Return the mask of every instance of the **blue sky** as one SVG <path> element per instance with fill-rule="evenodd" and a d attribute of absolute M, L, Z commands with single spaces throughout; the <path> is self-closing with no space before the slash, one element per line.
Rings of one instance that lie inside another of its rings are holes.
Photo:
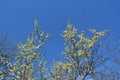
<path fill-rule="evenodd" d="M 52 35 L 50 39 L 45 46 L 44 45 L 43 52 L 45 49 L 46 53 L 46 58 L 48 58 L 48 60 L 52 60 L 54 58 L 59 58 L 58 54 L 59 54 L 63 51 L 64 47 L 63 48 L 64 45 L 62 37 L 61 38 L 60 34 L 66 27 L 68 17 L 69 18 L 71 19 L 71 23 L 76 26 L 76 27 L 79 31 L 87 27 L 95 28 L 95 29 L 99 30 L 110 29 L 112 35 L 117 37 L 120 31 L 119 32 L 120 22 L 120 0 L 1 0 L 0 3 L 0 34 L 4 34 L 7 32 L 9 32 L 11 36 L 12 34 L 12 39 L 17 41 L 17 42 L 21 41 L 25 41 L 26 34 L 29 34 L 34 28 L 34 19 L 37 18 L 39 22 L 39 28 L 45 31 L 45 33 L 51 33 Z"/>

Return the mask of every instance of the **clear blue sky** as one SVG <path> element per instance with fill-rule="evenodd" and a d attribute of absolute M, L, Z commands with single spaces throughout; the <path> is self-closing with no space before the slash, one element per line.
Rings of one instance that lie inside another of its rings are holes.
<path fill-rule="evenodd" d="M 79 31 L 86 27 L 90 27 L 95 28 L 98 30 L 110 29 L 112 34 L 112 35 L 117 36 L 120 31 L 119 32 L 120 24 L 120 0 L 1 0 L 0 3 L 0 34 L 4 34 L 4 33 L 8 32 L 12 35 L 13 39 L 13 40 L 20 41 L 25 41 L 25 38 L 26 34 L 30 33 L 34 28 L 34 19 L 37 18 L 39 22 L 39 27 L 47 33 L 52 33 L 51 39 L 49 40 L 43 49 L 44 51 L 45 49 L 47 57 L 50 60 L 55 57 L 60 58 L 56 55 L 59 54 L 63 51 L 63 47 L 64 45 L 62 37 L 58 34 L 60 33 L 64 30 L 66 26 L 67 20 L 69 18 L 71 19 L 71 23 L 75 25 L 79 30 Z"/>

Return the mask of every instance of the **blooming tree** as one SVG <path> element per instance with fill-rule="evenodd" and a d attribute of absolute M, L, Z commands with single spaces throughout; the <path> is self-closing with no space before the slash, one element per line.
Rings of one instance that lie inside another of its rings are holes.
<path fill-rule="evenodd" d="M 1 75 L 0 74 L 1 78 L 1 79 L 20 80 L 33 80 L 35 79 L 34 74 L 36 71 L 34 67 L 35 65 L 34 66 L 36 59 L 40 61 L 38 62 L 41 64 L 41 60 L 40 58 L 42 55 L 41 51 L 40 53 L 40 48 L 42 47 L 44 43 L 49 37 L 49 35 L 45 35 L 43 31 L 39 31 L 38 27 L 38 23 L 36 19 L 35 22 L 35 30 L 30 34 L 32 35 L 28 36 L 27 37 L 26 43 L 21 43 L 17 44 L 18 50 L 18 51 L 15 57 L 15 61 L 12 65 L 12 63 L 8 63 L 10 64 L 6 66 L 10 68 L 9 69 L 7 72 L 10 72 L 7 75 L 11 76 L 6 78 L 4 76 L 4 72 L 0 71 Z M 1 58 L 1 62 L 3 63 L 4 62 L 5 64 L 6 60 L 6 59 Z M 44 65 L 39 65 L 38 68 L 40 68 L 41 66 L 45 66 Z M 42 62 L 42 64 L 44 64 L 44 62 Z"/>
<path fill-rule="evenodd" d="M 67 27 L 65 31 L 63 32 L 62 37 L 64 38 L 65 42 L 65 49 L 62 55 L 64 59 L 64 60 L 59 61 L 55 61 L 52 67 L 48 70 L 48 69 L 46 66 L 46 61 L 44 61 L 43 54 L 40 50 L 43 46 L 46 41 L 47 40 L 48 40 L 50 36 L 49 34 L 45 34 L 43 31 L 39 30 L 38 26 L 38 22 L 39 21 L 35 20 L 35 29 L 29 36 L 28 35 L 25 43 L 18 43 L 17 46 L 18 49 L 15 55 L 14 54 L 15 59 L 13 62 L 9 61 L 8 60 L 5 56 L 11 57 L 12 56 L 0 54 L 0 59 L 1 57 L 0 64 L 0 79 L 3 80 L 85 80 L 88 78 L 90 78 L 94 80 L 108 80 L 112 79 L 115 80 L 120 79 L 120 77 L 118 77 L 119 73 L 120 72 L 112 74 L 113 71 L 106 66 L 105 64 L 112 59 L 115 55 L 119 53 L 119 44 L 113 45 L 112 42 L 110 43 L 105 40 L 108 35 L 109 35 L 109 31 L 108 30 L 100 31 L 101 32 L 94 30 L 96 29 L 87 29 L 87 31 L 81 31 L 81 33 L 78 33 L 78 31 L 74 26 L 69 23 L 68 22 Z M 4 50 L 2 49 L 0 49 L 0 50 Z M 2 68 L 4 67 L 5 69 Z M 104 45 L 105 43 L 105 47 Z"/>
<path fill-rule="evenodd" d="M 98 77 L 101 77 L 102 70 L 99 71 L 97 68 L 101 67 L 99 66 L 104 66 L 105 62 L 110 60 L 112 57 L 120 51 L 116 50 L 118 49 L 117 44 L 116 46 L 112 46 L 111 47 L 109 43 L 107 47 L 106 45 L 105 49 L 101 49 L 101 52 L 99 49 L 103 46 L 104 40 L 101 39 L 108 35 L 108 30 L 101 31 L 99 32 L 94 29 L 89 29 L 87 30 L 91 32 L 91 36 L 86 34 L 86 32 L 85 31 L 81 31 L 81 33 L 78 33 L 77 29 L 72 25 L 69 23 L 68 22 L 66 30 L 63 33 L 63 37 L 65 41 L 65 51 L 63 53 L 64 61 L 60 62 L 56 62 L 53 66 L 53 68 L 51 72 L 52 77 L 51 80 L 55 79 L 56 80 L 84 80 L 88 77 L 90 77 L 95 80 L 102 80 Z M 103 73 L 106 74 L 106 73 L 107 72 Z M 105 44 L 107 45 L 107 43 Z M 105 79 L 107 80 L 107 78 Z M 113 54 L 114 52 L 114 55 Z"/>

